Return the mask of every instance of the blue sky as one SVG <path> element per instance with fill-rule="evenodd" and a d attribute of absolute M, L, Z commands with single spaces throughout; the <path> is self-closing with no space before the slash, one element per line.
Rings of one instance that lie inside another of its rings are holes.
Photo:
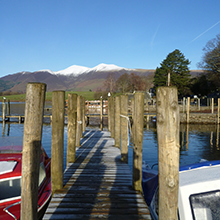
<path fill-rule="evenodd" d="M 58 71 L 66 68 L 72 65 L 77 65 L 89 67 L 93 67 L 101 63 L 112 64 L 128 68 L 133 68 L 156 69 L 169 53 L 178 48 L 191 62 L 190 69 L 198 69 L 197 64 L 201 59 L 203 53 L 202 50 L 208 41 L 220 33 L 220 0 L 0 0 L 0 77 L 22 71 L 35 71 L 43 69 L 49 69 L 53 71 Z"/>

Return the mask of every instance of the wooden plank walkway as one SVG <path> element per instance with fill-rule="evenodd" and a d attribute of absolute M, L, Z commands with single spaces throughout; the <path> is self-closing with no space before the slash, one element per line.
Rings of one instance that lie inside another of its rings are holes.
<path fill-rule="evenodd" d="M 151 219 L 149 211 L 141 193 L 137 192 L 132 189 L 132 174 L 128 165 L 120 161 L 120 150 L 114 146 L 114 140 L 110 136 L 110 132 L 106 131 L 91 130 L 84 133 L 84 137 L 81 141 L 81 146 L 77 151 L 77 159 L 75 163 L 69 164 L 64 173 L 64 188 L 55 192 L 43 218 L 44 220 L 53 219 L 83 219 L 87 220 L 102 219 L 122 220 Z"/>

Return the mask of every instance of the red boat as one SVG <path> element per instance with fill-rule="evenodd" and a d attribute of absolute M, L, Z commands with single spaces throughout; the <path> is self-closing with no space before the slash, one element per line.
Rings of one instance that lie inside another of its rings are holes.
<path fill-rule="evenodd" d="M 7 146 L 5 147 L 0 147 L 0 219 L 9 220 L 20 219 L 21 194 L 21 184 L 22 150 L 22 146 Z M 43 148 L 41 148 L 40 167 L 39 171 L 38 196 L 38 219 L 41 219 L 43 215 L 51 197 L 51 182 L 50 169 L 51 161 Z"/>

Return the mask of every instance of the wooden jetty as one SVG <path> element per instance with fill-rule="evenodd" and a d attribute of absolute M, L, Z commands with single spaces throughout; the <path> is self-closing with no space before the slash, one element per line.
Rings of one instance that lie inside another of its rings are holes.
<path fill-rule="evenodd" d="M 122 95 L 119 100 L 110 97 L 109 102 L 108 127 L 109 131 L 103 131 L 102 125 L 99 130 L 85 130 L 85 112 L 83 107 L 84 97 L 68 94 L 68 119 L 67 167 L 63 174 L 63 149 L 64 121 L 64 91 L 54 91 L 52 95 L 52 130 L 51 153 L 51 187 L 53 196 L 43 218 L 44 220 L 51 219 L 121 219 L 151 219 L 150 213 L 142 195 L 142 162 L 144 103 L 144 92 L 136 92 L 134 96 L 134 102 L 132 114 L 133 123 L 131 128 L 127 108 L 127 96 Z M 157 113 L 158 118 L 157 125 L 163 129 L 158 129 L 163 134 L 158 133 L 158 136 L 163 135 L 167 149 L 165 153 L 158 155 L 159 167 L 159 220 L 168 219 L 177 219 L 177 199 L 178 179 L 179 169 L 178 168 L 179 142 L 177 135 L 179 126 L 179 114 L 177 94 L 177 88 L 161 87 L 160 92 L 163 97 L 159 99 Z M 32 161 L 37 165 L 37 157 L 33 158 L 33 152 L 40 150 L 40 141 L 37 140 L 41 138 L 43 111 L 43 105 L 35 112 L 35 103 L 44 103 L 45 85 L 34 83 L 27 84 L 27 104 L 25 108 L 24 141 L 26 144 L 27 153 L 23 154 L 23 160 Z M 22 166 L 22 173 L 28 174 L 26 180 L 22 180 L 21 207 L 21 220 L 37 220 L 37 183 L 38 178 L 36 166 Z M 133 167 L 131 171 L 128 165 L 128 155 L 129 135 L 121 131 L 128 131 L 128 127 L 132 131 L 133 147 Z M 31 115 L 40 118 L 39 123 L 36 129 L 31 125 L 37 121 L 32 119 Z M 35 102 L 35 99 L 29 94 L 39 94 L 39 102 Z M 175 150 L 175 159 L 170 160 L 167 154 L 171 154 Z M 164 142 L 158 142 L 158 148 L 164 148 Z M 118 138 L 121 138 L 121 146 L 116 144 Z M 161 193 L 161 189 L 165 189 L 165 194 Z M 120 101 L 120 109 L 116 109 L 119 106 L 118 101 Z M 163 168 L 161 173 L 160 169 L 161 165 Z M 35 187 L 29 187 L 30 183 Z M 120 125 L 114 121 L 119 122 L 120 117 Z M 117 135 L 120 131 L 121 137 Z M 169 94 L 165 99 L 164 95 Z M 40 94 L 39 89 L 43 92 Z M 78 147 L 77 151 L 74 150 Z"/>
<path fill-rule="evenodd" d="M 84 136 L 81 140 L 81 146 L 76 152 L 76 159 L 75 163 L 69 163 L 64 173 L 63 177 L 64 185 L 63 189 L 56 190 L 54 194 L 43 218 L 44 220 L 53 219 L 112 219 L 116 220 L 143 219 L 151 219 L 150 213 L 141 193 L 132 189 L 132 173 L 127 163 L 122 162 L 120 149 L 114 146 L 114 140 L 109 131 L 91 130 L 85 130 Z"/>

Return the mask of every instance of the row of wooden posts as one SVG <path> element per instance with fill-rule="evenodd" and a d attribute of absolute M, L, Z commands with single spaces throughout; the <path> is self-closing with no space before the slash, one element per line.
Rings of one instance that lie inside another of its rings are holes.
<path fill-rule="evenodd" d="M 179 180 L 179 128 L 180 122 L 177 89 L 174 87 L 160 87 L 157 92 L 157 126 L 158 148 L 158 158 L 159 180 L 159 219 L 177 219 L 178 196 Z M 128 129 L 129 125 L 128 110 L 128 98 L 125 94 L 114 98 L 110 97 L 108 101 L 108 128 L 111 132 L 111 136 L 115 139 L 115 146 L 121 148 L 121 160 L 128 163 L 128 150 L 129 140 Z M 130 133 L 132 137 L 133 145 L 133 187 L 135 190 L 142 191 L 142 161 L 143 145 L 144 99 L 144 93 L 140 92 L 136 92 L 134 95 L 134 99 L 132 102 L 132 128 L 130 128 Z"/>
<path fill-rule="evenodd" d="M 2 120 L 4 123 L 7 119 L 9 122 L 10 118 L 18 118 L 19 122 L 19 123 L 23 122 L 25 117 L 21 115 L 10 115 L 10 100 L 3 99 L 2 106 Z M 182 104 L 182 113 L 186 113 L 187 116 L 186 120 L 188 121 L 185 122 L 189 123 L 190 115 L 190 97 L 186 98 L 184 96 Z M 103 103 L 101 100 L 100 105 L 100 116 L 96 116 L 96 117 L 100 117 L 100 127 L 101 131 L 103 128 Z M 219 119 L 220 117 L 220 98 L 218 98 L 217 104 L 218 102 L 217 109 L 217 122 L 219 125 L 220 121 Z M 214 114 L 214 98 L 210 98 L 209 100 L 211 109 L 211 113 Z M 148 124 L 150 116 L 149 114 L 144 117 L 146 117 L 146 121 Z M 52 122 L 52 115 L 44 115 L 44 117 L 49 117 L 51 122 Z M 200 111 L 200 99 L 196 99 L 198 100 L 198 111 Z M 131 100 L 132 110 L 133 108 L 133 99 L 131 99 Z M 87 119 L 89 123 L 89 115 L 87 118 Z M 127 103 L 127 108 L 129 108 Z M 110 131 L 110 126 L 109 129 Z M 7 101 L 7 105 L 6 104 Z M 5 107 L 7 106 L 7 108 Z"/>
<path fill-rule="evenodd" d="M 28 83 L 26 91 L 25 114 L 24 130 L 23 135 L 23 148 L 22 169 L 21 214 L 21 220 L 37 220 L 38 185 L 39 167 L 41 144 L 44 106 L 46 85 L 42 83 Z M 64 129 L 65 91 L 54 91 L 52 94 L 52 128 L 51 151 L 51 182 L 52 194 L 55 190 L 63 188 L 63 151 Z M 75 161 L 75 155 L 76 147 L 80 147 L 80 140 L 85 129 L 85 116 L 84 107 L 85 99 L 81 96 L 77 96 L 77 94 L 68 94 L 68 130 L 67 153 L 67 164 Z"/>
<path fill-rule="evenodd" d="M 183 110 L 183 114 L 185 112 L 187 108 L 186 106 L 190 105 L 190 97 L 183 97 L 182 103 L 183 107 L 182 112 Z M 211 110 L 211 113 L 214 113 L 214 107 L 215 101 L 214 103 L 214 98 L 207 98 L 207 106 L 210 106 Z M 197 100 L 196 107 L 197 105 L 198 111 L 200 111 L 201 107 L 201 106 L 200 102 L 201 104 L 200 98 L 195 99 Z M 218 99 L 219 101 L 219 98 Z"/>
<path fill-rule="evenodd" d="M 6 100 L 7 99 L 3 98 L 2 107 L 2 118 L 4 122 L 6 118 L 6 107 L 5 102 L 6 104 Z M 10 115 L 10 100 L 7 100 L 7 115 Z"/>
<path fill-rule="evenodd" d="M 189 96 L 186 100 L 184 97 L 183 102 L 183 114 L 186 110 L 187 120 L 186 118 L 187 124 L 189 123 L 190 113 L 190 98 Z M 220 122 L 219 117 L 220 119 L 220 98 L 218 98 L 217 114 L 217 124 L 219 124 Z M 214 111 L 214 98 L 211 98 L 211 112 L 213 115 Z M 200 104 L 197 105 L 200 106 Z M 199 109 L 200 111 L 200 108 Z"/>
<path fill-rule="evenodd" d="M 129 134 L 129 127 L 130 129 L 130 135 L 133 141 L 133 187 L 135 190 L 142 191 L 141 180 L 142 182 L 142 150 L 143 140 L 144 106 L 144 93 L 138 92 L 134 95 L 132 110 L 132 130 L 130 124 L 130 120 L 128 116 L 128 95 L 123 95 L 114 97 L 110 97 L 108 101 L 108 129 L 111 133 L 111 137 L 115 139 L 115 147 L 121 148 L 121 160 L 126 163 L 128 163 L 128 156 Z"/>
<path fill-rule="evenodd" d="M 177 92 L 176 88 L 162 87 L 158 89 L 157 98 L 157 116 L 158 148 L 159 172 L 159 219 L 176 219 L 177 212 L 179 164 L 179 114 Z M 37 219 L 38 183 L 40 153 L 42 133 L 43 115 L 46 85 L 42 83 L 28 83 L 26 93 L 25 114 L 25 118 L 23 139 L 22 180 L 21 203 L 21 220 Z M 51 166 L 51 180 L 52 192 L 63 187 L 63 144 L 64 122 L 64 111 L 65 91 L 54 91 L 52 95 L 52 119 Z M 108 119 L 111 136 L 115 138 L 115 146 L 121 148 L 121 160 L 128 163 L 128 124 L 129 122 L 127 109 L 128 101 L 127 96 L 124 95 L 109 99 L 109 114 Z M 133 146 L 133 186 L 135 190 L 142 191 L 141 183 L 142 179 L 142 164 L 144 101 L 144 93 L 138 92 L 134 94 L 133 112 L 132 110 L 133 124 L 132 128 Z M 75 94 L 68 94 L 68 130 L 67 153 L 67 164 L 75 161 L 75 153 L 76 147 L 80 147 L 80 139 L 85 128 L 84 115 L 84 98 Z"/>

